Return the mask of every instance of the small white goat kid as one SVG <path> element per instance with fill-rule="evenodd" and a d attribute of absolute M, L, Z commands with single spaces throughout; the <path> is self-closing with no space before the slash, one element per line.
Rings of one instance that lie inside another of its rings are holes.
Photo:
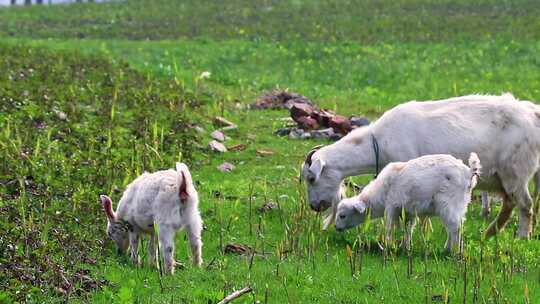
<path fill-rule="evenodd" d="M 447 250 L 456 249 L 460 242 L 459 231 L 461 225 L 465 218 L 466 210 L 471 198 L 471 191 L 476 185 L 481 168 L 480 161 L 475 153 L 470 153 L 468 168 L 462 161 L 445 154 L 423 156 L 406 162 L 398 162 L 390 163 L 383 169 L 378 177 L 367 185 L 358 196 L 342 200 L 338 205 L 335 228 L 339 231 L 356 226 L 364 222 L 368 212 L 372 218 L 378 218 L 386 216 L 386 238 L 389 239 L 392 234 L 392 229 L 399 219 L 400 215 L 405 214 L 407 225 L 405 244 L 409 246 L 415 222 L 416 216 L 422 218 L 435 215 L 440 217 L 447 230 L 448 236 L 446 246 Z"/>
<path fill-rule="evenodd" d="M 138 265 L 138 249 L 139 237 L 142 233 L 151 235 L 148 248 L 149 263 L 154 266 L 156 259 L 154 225 L 157 226 L 159 244 L 164 260 L 164 268 L 166 273 L 173 273 L 175 264 L 174 257 L 174 242 L 176 231 L 182 228 L 186 229 L 191 248 L 193 263 L 199 267 L 202 263 L 202 243 L 201 239 L 202 223 L 198 208 L 198 193 L 194 187 L 192 178 L 188 167 L 183 163 L 176 163 L 176 171 L 172 169 L 159 171 L 152 173 L 144 173 L 128 185 L 118 205 L 116 213 L 112 208 L 112 201 L 107 195 L 101 195 L 100 198 L 108 220 L 107 231 L 108 236 L 112 238 L 122 252 L 126 252 L 129 247 L 131 258 Z"/>

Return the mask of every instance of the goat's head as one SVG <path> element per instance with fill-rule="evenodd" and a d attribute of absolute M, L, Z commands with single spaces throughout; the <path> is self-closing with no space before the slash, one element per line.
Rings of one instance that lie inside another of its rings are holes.
<path fill-rule="evenodd" d="M 101 195 L 100 199 L 108 221 L 107 226 L 107 234 L 116 244 L 120 252 L 126 252 L 129 246 L 129 236 L 130 224 L 127 222 L 116 218 L 116 215 L 112 208 L 112 201 L 109 197 L 105 195 Z"/>
<path fill-rule="evenodd" d="M 310 206 L 313 210 L 319 212 L 328 209 L 332 204 L 336 203 L 341 199 L 342 193 L 342 180 L 341 175 L 338 171 L 327 165 L 325 161 L 320 157 L 320 153 L 316 153 L 320 147 L 319 145 L 309 152 L 304 162 L 302 169 L 302 175 L 306 182 L 307 186 L 308 198 Z"/>
<path fill-rule="evenodd" d="M 338 205 L 335 224 L 336 230 L 341 231 L 357 226 L 361 224 L 365 221 L 367 210 L 366 203 L 357 196 L 354 197 L 343 199 Z"/>

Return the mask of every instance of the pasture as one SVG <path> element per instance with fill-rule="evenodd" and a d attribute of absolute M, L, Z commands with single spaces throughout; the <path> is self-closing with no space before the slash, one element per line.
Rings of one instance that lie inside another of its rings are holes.
<path fill-rule="evenodd" d="M 322 106 L 346 115 L 359 114 L 374 119 L 390 108 L 405 101 L 438 99 L 474 93 L 513 93 L 518 99 L 540 101 L 540 5 L 535 1 L 263 1 L 133 1 L 0 9 L 0 233 L 0 303 L 216 303 L 233 291 L 249 285 L 254 290 L 233 303 L 536 303 L 540 297 L 540 230 L 528 241 L 515 238 L 517 214 L 498 236 L 484 241 L 480 235 L 498 211 L 499 203 L 488 219 L 481 218 L 478 199 L 470 205 L 464 228 L 464 252 L 458 257 L 441 252 L 446 235 L 438 219 L 416 230 L 411 253 L 392 245 L 381 251 L 383 225 L 379 220 L 343 233 L 321 230 L 322 218 L 308 208 L 304 184 L 299 178 L 301 164 L 310 148 L 327 141 L 291 140 L 273 134 L 286 124 L 287 110 L 248 110 L 244 107 L 266 91 L 279 88 L 301 93 Z M 117 203 L 125 186 L 144 171 L 172 168 L 179 159 L 189 164 L 199 193 L 201 214 L 205 224 L 202 269 L 191 266 L 184 232 L 176 236 L 176 259 L 185 265 L 172 276 L 164 276 L 148 266 L 135 267 L 126 256 L 119 256 L 105 234 L 106 219 L 98 200 L 100 194 L 109 194 Z M 206 150 L 214 116 L 222 116 L 239 125 L 237 130 L 227 131 L 226 147 L 244 143 L 247 149 L 219 154 Z M 240 254 L 226 251 L 227 244 L 244 245 L 248 250 Z M 215 168 L 225 161 L 235 164 L 233 172 L 223 173 Z M 278 207 L 262 213 L 258 209 L 268 201 Z M 373 176 L 353 177 L 354 183 L 366 184 Z M 194 123 L 207 131 L 204 135 L 189 127 Z M 273 151 L 272 155 L 260 155 L 260 149 Z M 210 71 L 210 78 L 199 76 Z"/>

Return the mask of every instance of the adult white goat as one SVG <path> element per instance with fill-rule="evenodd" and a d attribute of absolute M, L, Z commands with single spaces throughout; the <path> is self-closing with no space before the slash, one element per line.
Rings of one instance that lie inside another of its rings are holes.
<path fill-rule="evenodd" d="M 344 178 L 356 175 L 371 173 L 390 162 L 405 161 L 424 155 L 433 154 L 449 154 L 464 161 L 472 151 L 476 152 L 482 161 L 484 173 L 477 188 L 500 192 L 503 199 L 503 205 L 499 214 L 486 231 L 486 235 L 491 236 L 504 227 L 516 203 L 520 210 L 520 222 L 517 235 L 526 239 L 531 235 L 532 200 L 528 190 L 528 182 L 539 168 L 540 148 L 540 107 L 526 101 L 518 101 L 510 93 L 499 96 L 472 95 L 436 101 L 419 102 L 413 101 L 402 104 L 386 112 L 373 124 L 355 130 L 337 142 L 309 153 L 303 165 L 302 173 L 307 182 L 309 203 L 315 211 L 325 210 L 332 206 L 332 214 L 325 222 L 326 228 L 335 216 L 336 208 L 341 196 L 340 186 Z"/>
<path fill-rule="evenodd" d="M 187 166 L 182 163 L 176 163 L 176 171 L 172 169 L 159 171 L 152 173 L 144 173 L 128 185 L 120 200 L 116 213 L 112 208 L 112 200 L 106 195 L 99 196 L 108 220 L 107 233 L 115 242 L 121 252 L 126 252 L 130 247 L 130 255 L 134 263 L 138 264 L 138 251 L 139 235 L 144 234 L 150 234 L 150 239 L 148 249 L 149 262 L 152 266 L 156 260 L 154 224 L 157 228 L 159 245 L 164 259 L 164 268 L 166 273 L 173 273 L 175 264 L 174 257 L 174 242 L 176 231 L 181 228 L 186 228 L 192 252 L 193 263 L 199 267 L 202 263 L 202 243 L 201 239 L 202 223 L 198 208 L 198 194 L 194 186 L 190 172 Z"/>
<path fill-rule="evenodd" d="M 481 166 L 478 157 L 475 153 L 471 153 L 468 167 L 461 161 L 447 154 L 427 155 L 405 162 L 394 162 L 389 164 L 382 170 L 377 178 L 369 183 L 357 196 L 340 201 L 338 207 L 335 227 L 339 231 L 356 226 L 364 222 L 367 214 L 374 218 L 386 217 L 386 237 L 388 241 L 391 237 L 393 228 L 403 213 L 407 224 L 405 243 L 409 249 L 413 229 L 416 222 L 416 216 L 422 218 L 435 215 L 440 217 L 447 230 L 448 235 L 446 250 L 458 249 L 460 241 L 460 227 L 464 220 L 468 205 L 471 199 L 471 191 L 476 185 Z"/>

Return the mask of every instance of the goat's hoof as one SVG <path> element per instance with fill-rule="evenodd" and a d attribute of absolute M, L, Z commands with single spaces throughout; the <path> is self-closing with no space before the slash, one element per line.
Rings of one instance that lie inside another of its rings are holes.
<path fill-rule="evenodd" d="M 193 264 L 195 266 L 201 268 L 203 264 L 203 262 L 201 258 L 200 260 L 194 261 Z"/>

